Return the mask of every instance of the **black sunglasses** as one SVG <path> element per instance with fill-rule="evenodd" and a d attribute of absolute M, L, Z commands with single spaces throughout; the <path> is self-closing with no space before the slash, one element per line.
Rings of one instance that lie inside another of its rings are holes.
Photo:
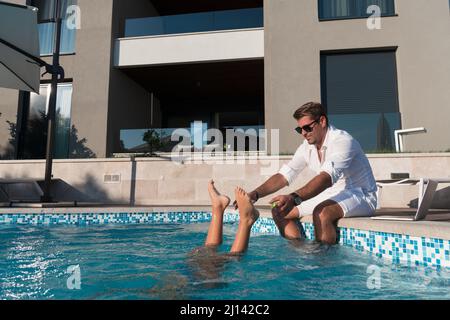
<path fill-rule="evenodd" d="M 314 121 L 307 125 L 305 125 L 301 127 L 299 126 L 295 128 L 295 131 L 301 135 L 303 130 L 308 133 L 312 131 L 313 129 L 312 125 L 315 123 L 319 123 L 319 119 L 314 120 Z"/>

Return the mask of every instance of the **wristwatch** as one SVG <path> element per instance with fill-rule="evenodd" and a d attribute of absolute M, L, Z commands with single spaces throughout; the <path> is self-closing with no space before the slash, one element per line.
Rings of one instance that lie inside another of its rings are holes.
<path fill-rule="evenodd" d="M 296 206 L 300 205 L 303 201 L 299 195 L 297 193 L 293 192 L 294 193 L 289 194 L 293 197 L 294 203 Z"/>

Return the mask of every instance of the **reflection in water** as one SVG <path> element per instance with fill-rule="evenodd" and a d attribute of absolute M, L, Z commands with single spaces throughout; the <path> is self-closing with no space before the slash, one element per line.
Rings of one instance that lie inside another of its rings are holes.
<path fill-rule="evenodd" d="M 12 299 L 27 299 L 34 298 L 39 293 L 46 296 L 49 290 L 40 291 L 45 285 L 48 272 L 55 260 L 43 255 L 40 248 L 46 245 L 44 237 L 32 235 L 30 236 L 23 236 L 11 241 L 10 245 L 7 249 L 5 256 L 6 260 L 14 262 L 15 269 L 20 271 L 14 275 L 6 273 L 5 278 L 1 285 L 4 297 Z M 20 294 L 15 293 L 17 287 L 27 288 Z"/>

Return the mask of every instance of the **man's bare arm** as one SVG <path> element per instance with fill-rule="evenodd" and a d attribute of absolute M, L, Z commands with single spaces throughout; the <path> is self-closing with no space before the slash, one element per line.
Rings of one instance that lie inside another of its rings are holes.
<path fill-rule="evenodd" d="M 332 186 L 332 182 L 331 178 L 329 174 L 325 172 L 321 172 L 321 173 L 308 182 L 305 186 L 295 191 L 300 197 L 303 200 L 307 200 L 312 198 L 316 196 L 322 192 L 326 189 Z"/>
<path fill-rule="evenodd" d="M 286 178 L 282 175 L 278 173 L 269 178 L 269 179 L 257 188 L 254 190 L 248 193 L 250 198 L 255 202 L 260 198 L 264 197 L 273 193 L 279 190 L 288 185 Z M 237 209 L 237 203 L 235 200 L 232 205 Z"/>
<path fill-rule="evenodd" d="M 266 196 L 278 191 L 279 190 L 287 186 L 288 186 L 288 182 L 284 176 L 278 173 L 271 177 L 265 182 L 260 186 L 253 191 L 251 192 L 253 193 L 257 192 L 258 196 L 257 194 L 258 199 Z"/>

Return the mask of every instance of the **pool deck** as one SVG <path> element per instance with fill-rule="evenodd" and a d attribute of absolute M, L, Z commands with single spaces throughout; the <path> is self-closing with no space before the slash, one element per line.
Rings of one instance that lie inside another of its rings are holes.
<path fill-rule="evenodd" d="M 407 235 L 415 237 L 423 237 L 450 240 L 450 209 L 434 209 L 430 211 L 425 220 L 417 221 L 399 221 L 375 220 L 368 218 L 352 218 L 340 219 L 338 223 L 338 227 L 357 229 Z M 105 213 L 128 212 L 132 213 L 137 212 L 167 212 L 210 211 L 210 207 L 206 206 L 190 207 L 170 206 L 165 205 L 163 206 L 137 206 L 133 207 L 127 206 L 89 206 L 67 207 L 43 208 L 21 208 L 17 207 L 7 208 L 0 208 L 0 214 L 10 214 L 19 213 L 40 214 L 47 213 L 52 214 L 57 213 L 61 214 L 76 213 Z M 396 208 L 385 208 L 377 211 L 376 215 L 391 215 L 406 216 L 414 214 L 415 209 L 409 208 L 404 209 Z M 270 208 L 266 206 L 257 207 L 260 211 L 262 217 L 271 218 Z M 301 221 L 312 223 L 312 216 L 302 217 Z M 232 213 L 237 212 L 230 206 L 227 212 Z"/>

